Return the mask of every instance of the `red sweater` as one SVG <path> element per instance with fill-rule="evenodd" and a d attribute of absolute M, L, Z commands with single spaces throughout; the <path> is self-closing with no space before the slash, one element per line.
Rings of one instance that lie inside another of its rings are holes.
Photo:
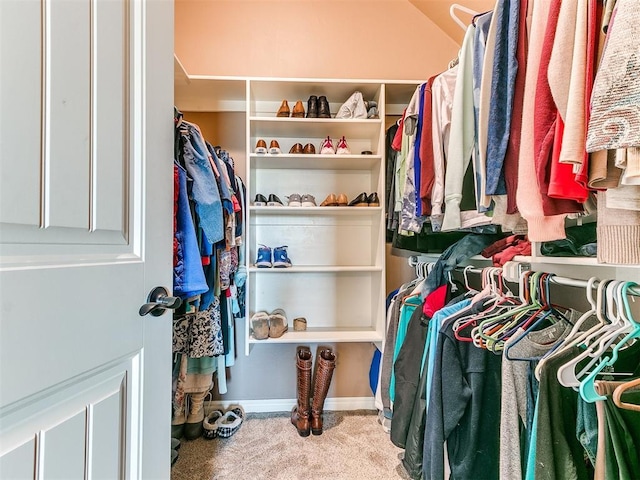
<path fill-rule="evenodd" d="M 435 163 L 433 145 L 432 116 L 432 94 L 431 90 L 435 76 L 429 78 L 426 84 L 424 94 L 424 103 L 420 144 L 420 161 L 421 165 L 420 180 L 420 191 L 419 193 L 422 204 L 422 209 L 423 215 L 431 215 L 431 202 L 432 190 L 435 178 Z"/>
<path fill-rule="evenodd" d="M 555 38 L 557 24 L 561 4 L 561 0 L 552 0 L 550 7 L 542 48 L 541 60 L 535 97 L 534 136 L 535 168 L 541 195 L 544 215 L 549 216 L 583 211 L 582 205 L 572 200 L 560 199 L 554 199 L 549 196 L 549 189 L 554 142 L 561 142 L 561 138 L 556 138 L 556 122 L 559 115 L 551 93 L 547 73 Z M 561 185 L 566 181 L 575 183 L 574 176 L 569 168 L 570 178 L 555 178 L 556 182 Z"/>

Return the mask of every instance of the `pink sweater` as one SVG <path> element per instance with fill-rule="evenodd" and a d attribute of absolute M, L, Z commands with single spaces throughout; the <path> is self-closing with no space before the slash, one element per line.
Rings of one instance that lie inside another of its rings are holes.
<path fill-rule="evenodd" d="M 549 241 L 566 238 L 564 227 L 564 215 L 545 216 L 543 211 L 542 198 L 538 184 L 534 159 L 534 128 L 537 87 L 544 37 L 551 4 L 547 0 L 534 2 L 532 17 L 528 57 L 523 106 L 521 142 L 520 147 L 520 161 L 518 172 L 517 206 L 523 217 L 527 220 L 529 228 L 528 236 L 531 241 Z"/>

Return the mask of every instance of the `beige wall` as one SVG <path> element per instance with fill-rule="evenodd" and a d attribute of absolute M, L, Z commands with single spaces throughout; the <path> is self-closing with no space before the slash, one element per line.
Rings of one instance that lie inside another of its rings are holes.
<path fill-rule="evenodd" d="M 456 56 L 459 46 L 413 5 L 406 0 L 340 0 L 175 0 L 175 51 L 189 74 L 283 77 L 340 78 L 423 79 L 446 68 L 449 61 Z"/>
<path fill-rule="evenodd" d="M 375 1 L 295 0 L 255 1 L 175 0 L 175 52 L 189 74 L 244 76 L 399 79 L 420 80 L 445 69 L 449 61 L 456 56 L 459 47 L 430 20 L 406 0 Z M 235 366 L 228 370 L 228 392 L 224 397 L 226 401 L 295 398 L 295 345 L 255 345 L 249 358 L 242 354 L 242 344 L 238 341 L 239 353 Z M 374 347 L 370 344 L 337 344 L 338 364 L 329 397 L 361 397 L 370 395 L 368 372 Z M 244 175 L 245 149 L 245 113 L 199 113 L 185 112 L 185 118 L 199 124 L 207 139 L 230 151 L 240 174 Z M 387 247 L 387 291 L 391 291 L 412 275 L 405 258 L 391 257 Z M 237 324 L 237 338 L 244 338 L 244 325 Z"/>

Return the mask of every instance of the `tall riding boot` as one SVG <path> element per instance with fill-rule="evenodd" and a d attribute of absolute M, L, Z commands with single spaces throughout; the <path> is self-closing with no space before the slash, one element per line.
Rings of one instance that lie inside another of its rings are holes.
<path fill-rule="evenodd" d="M 300 347 L 297 352 L 296 357 L 297 379 L 297 405 L 292 409 L 291 416 L 291 422 L 297 429 L 300 436 L 305 437 L 309 436 L 310 432 L 310 401 L 311 383 L 312 355 L 309 347 Z"/>
<path fill-rule="evenodd" d="M 314 384 L 314 390 L 311 413 L 311 430 L 314 435 L 321 435 L 323 431 L 323 421 L 322 417 L 324 404 L 329 388 L 335 366 L 336 356 L 330 349 L 322 349 L 317 358 L 317 366 Z"/>
<path fill-rule="evenodd" d="M 189 440 L 194 440 L 202 436 L 203 432 L 204 408 L 204 400 L 209 391 L 209 389 L 203 391 L 190 393 L 189 396 L 190 400 L 188 417 L 187 415 L 184 431 L 184 436 Z"/>
<path fill-rule="evenodd" d="M 185 355 L 181 355 L 174 365 L 174 372 L 173 374 L 176 379 L 176 384 L 175 391 L 173 391 L 172 406 L 171 437 L 181 439 L 184 434 L 184 427 L 186 420 L 186 395 L 184 390 L 185 386 L 187 367 L 187 358 Z"/>
<path fill-rule="evenodd" d="M 172 438 L 182 438 L 184 434 L 184 428 L 186 420 L 185 410 L 184 395 L 183 395 L 180 402 L 174 402 L 173 409 L 173 414 L 171 424 L 171 434 Z"/>

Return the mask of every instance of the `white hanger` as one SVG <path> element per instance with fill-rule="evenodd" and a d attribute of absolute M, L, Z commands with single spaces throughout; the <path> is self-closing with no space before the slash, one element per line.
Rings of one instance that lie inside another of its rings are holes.
<path fill-rule="evenodd" d="M 467 7 L 455 3 L 451 5 L 449 13 L 452 19 L 466 32 L 468 25 L 463 22 L 456 14 L 455 10 L 459 10 L 474 16 L 480 13 Z"/>

